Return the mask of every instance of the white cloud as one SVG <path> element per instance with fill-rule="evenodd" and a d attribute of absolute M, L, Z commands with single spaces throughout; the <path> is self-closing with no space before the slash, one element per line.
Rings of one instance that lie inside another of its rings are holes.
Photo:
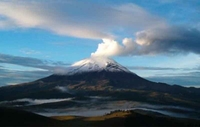
<path fill-rule="evenodd" d="M 0 104 L 13 103 L 17 102 L 15 103 L 20 102 L 26 102 L 29 103 L 24 105 L 36 105 L 48 103 L 54 103 L 64 101 L 69 101 L 73 99 L 74 98 L 69 98 L 55 99 L 36 99 L 26 98 L 22 98 L 24 99 L 19 99 L 11 101 L 4 101 L 0 102 Z"/>
<path fill-rule="evenodd" d="M 0 16 L 4 18 L 0 18 L 0 28 L 37 28 L 51 31 L 57 34 L 77 37 L 84 38 L 100 39 L 103 38 L 112 38 L 116 36 L 109 32 L 118 29 L 122 27 L 128 29 L 144 28 L 156 26 L 165 24 L 161 19 L 148 13 L 142 8 L 137 5 L 133 4 L 126 4 L 117 6 L 103 5 L 89 2 L 75 1 L 77 0 L 71 1 L 47 1 L 49 2 L 41 1 L 34 1 L 36 0 L 28 1 L 21 0 L 17 1 L 12 0 L 10 1 L 0 1 Z"/>
<path fill-rule="evenodd" d="M 28 55 L 33 54 L 41 54 L 41 52 L 39 51 L 34 50 L 26 48 L 22 49 L 19 51 L 21 52 Z"/>

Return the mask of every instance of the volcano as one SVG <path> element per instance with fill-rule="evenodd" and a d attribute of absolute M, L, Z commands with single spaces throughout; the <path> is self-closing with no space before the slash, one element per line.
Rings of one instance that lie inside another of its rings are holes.
<path fill-rule="evenodd" d="M 18 99 L 28 98 L 35 99 L 47 99 L 72 97 L 95 96 L 109 96 L 113 97 L 117 100 L 127 100 L 147 102 L 149 103 L 166 104 L 181 105 L 193 107 L 200 107 L 200 99 L 199 101 L 200 93 L 200 89 L 191 87 L 192 88 L 188 88 L 176 85 L 170 85 L 163 83 L 158 83 L 149 81 L 128 70 L 128 69 L 111 59 L 102 57 L 93 57 L 84 59 L 73 64 L 65 70 L 62 74 L 57 73 L 41 79 L 29 83 L 17 84 L 19 85 L 0 87 L 0 101 L 10 101 Z"/>
<path fill-rule="evenodd" d="M 55 74 L 48 77 L 40 80 L 40 81 L 45 82 L 56 82 L 60 81 L 64 83 L 59 85 L 60 86 L 67 86 L 74 89 L 79 90 L 90 90 L 90 88 L 94 90 L 106 90 L 106 88 L 111 88 L 115 89 L 120 88 L 133 88 L 142 89 L 146 87 L 152 83 L 153 82 L 151 82 L 140 77 L 115 61 L 111 59 L 103 57 L 93 57 L 85 59 L 84 59 L 73 64 L 66 70 L 64 74 Z"/>

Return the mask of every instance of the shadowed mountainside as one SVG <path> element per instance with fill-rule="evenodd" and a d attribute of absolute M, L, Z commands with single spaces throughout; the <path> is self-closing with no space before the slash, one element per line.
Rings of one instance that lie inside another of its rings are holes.
<path fill-rule="evenodd" d="M 0 126 L 2 127 L 9 126 L 25 126 L 29 127 L 38 126 L 52 126 L 59 125 L 60 123 L 60 122 L 51 118 L 45 117 L 29 112 L 17 109 L 9 108 L 0 107 Z"/>
<path fill-rule="evenodd" d="M 58 98 L 62 98 L 82 96 L 108 96 L 115 97 L 115 99 L 138 101 L 150 103 L 165 104 L 170 104 L 182 106 L 188 106 L 196 108 L 200 107 L 200 88 L 188 88 L 175 85 L 172 86 L 164 83 L 157 83 L 149 81 L 140 77 L 133 73 L 119 72 L 113 72 L 102 71 L 98 72 L 88 72 L 79 74 L 71 75 L 53 75 L 33 82 L 12 86 L 0 87 L 0 101 L 11 100 L 23 98 L 27 98 L 38 99 L 43 98 L 47 99 Z M 56 89 L 60 87 L 67 89 L 67 91 L 63 92 L 58 89 Z"/>

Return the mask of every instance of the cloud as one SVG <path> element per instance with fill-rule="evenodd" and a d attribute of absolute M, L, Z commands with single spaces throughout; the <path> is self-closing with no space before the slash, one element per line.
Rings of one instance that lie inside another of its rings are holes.
<path fill-rule="evenodd" d="M 92 2 L 70 1 L 49 1 L 48 3 L 44 1 L 27 1 L 21 0 L 17 1 L 11 0 L 13 1 L 0 1 L 0 28 L 35 28 L 47 30 L 53 32 L 57 34 L 77 37 L 84 38 L 99 39 L 106 38 L 108 39 L 103 39 L 103 43 L 99 44 L 97 51 L 93 55 L 119 56 L 136 55 L 144 55 L 165 53 L 192 52 L 199 54 L 198 46 L 199 46 L 198 41 L 200 37 L 200 31 L 194 28 L 187 28 L 175 26 L 171 26 L 165 22 L 162 18 L 155 16 L 149 13 L 141 7 L 135 4 L 107 5 L 99 4 Z M 118 31 L 123 28 L 125 32 L 126 31 L 134 32 L 134 31 L 143 29 L 143 31 L 138 31 L 135 35 L 135 39 L 128 38 L 122 39 L 122 44 L 118 42 L 113 40 L 115 36 L 113 31 Z"/>
<path fill-rule="evenodd" d="M 153 28 L 137 32 L 135 36 L 136 38 L 135 40 L 128 38 L 123 39 L 122 44 L 116 41 L 108 39 L 103 39 L 103 42 L 99 44 L 97 49 L 96 52 L 95 52 L 90 55 L 95 56 L 121 56 L 142 55 L 168 54 L 187 53 L 193 53 L 200 54 L 200 49 L 197 47 L 200 47 L 200 41 L 199 43 L 200 37 L 200 30 L 193 28 L 189 28 L 173 26 L 163 26 L 161 27 Z"/>
<path fill-rule="evenodd" d="M 34 50 L 26 48 L 22 49 L 19 51 L 21 52 L 28 55 L 29 54 L 41 54 L 41 52 L 39 51 Z"/>
<path fill-rule="evenodd" d="M 19 99 L 11 101 L 4 101 L 0 102 L 1 105 L 5 104 L 9 104 L 9 103 L 16 106 L 23 106 L 36 105 L 44 104 L 49 103 L 53 103 L 65 101 L 69 101 L 73 99 L 74 98 L 68 98 L 54 99 L 36 99 L 26 98 L 22 98 L 24 99 Z M 21 105 L 17 104 L 19 102 L 27 102 L 23 105 L 24 104 Z M 15 104 L 16 102 L 16 105 Z"/>
<path fill-rule="evenodd" d="M 0 54 L 0 63 L 6 63 L 20 65 L 24 66 L 35 67 L 42 66 L 44 63 L 44 61 L 38 59 L 26 57 L 15 56 L 4 54 Z"/>
<path fill-rule="evenodd" d="M 103 39 L 103 43 L 101 43 L 99 44 L 97 49 L 96 52 L 91 54 L 93 56 L 110 56 L 119 55 L 123 49 L 124 48 L 120 45 L 119 44 L 119 43 L 113 40 L 107 39 Z"/>
<path fill-rule="evenodd" d="M 68 86 L 56 86 L 55 89 L 59 90 L 61 92 L 66 93 L 73 94 L 75 93 L 71 91 L 66 87 Z"/>
<path fill-rule="evenodd" d="M 67 87 L 63 86 L 56 86 L 55 88 L 60 91 L 63 92 L 67 92 L 68 94 L 69 91 Z"/>
<path fill-rule="evenodd" d="M 179 75 L 163 76 L 155 76 L 145 77 L 146 79 L 156 82 L 160 82 L 167 83 L 173 85 L 175 84 L 185 86 L 197 87 L 200 88 L 200 78 L 198 74 L 198 76 L 194 74 L 195 75 L 191 74 L 189 75 Z"/>
<path fill-rule="evenodd" d="M 71 64 L 68 63 L 58 62 L 54 62 L 50 61 L 37 59 L 35 58 L 28 57 L 14 56 L 5 54 L 1 54 L 0 52 L 0 63 L 14 64 L 17 65 L 29 67 L 39 68 L 42 69 L 52 71 L 60 66 L 67 66 Z"/>
<path fill-rule="evenodd" d="M 82 38 L 100 39 L 103 38 L 112 38 L 115 36 L 111 32 L 122 27 L 125 29 L 130 29 L 147 28 L 159 25 L 165 24 L 162 19 L 152 15 L 139 6 L 135 4 L 111 5 L 107 5 L 99 4 L 91 2 L 71 0 L 67 1 L 38 1 L 34 0 L 28 1 L 20 0 L 16 1 L 13 0 L 9 1 L 0 1 L 0 18 L 0 28 L 4 29 L 9 28 L 37 28 L 47 30 L 53 32 L 57 34 L 77 37 Z"/>
<path fill-rule="evenodd" d="M 69 63 L 48 61 L 49 60 L 42 60 L 34 58 L 26 57 L 15 56 L 4 54 L 0 54 L 0 86 L 7 85 L 13 85 L 21 83 L 33 81 L 44 77 L 50 75 L 54 73 L 61 73 L 61 72 L 57 70 L 64 70 L 70 65 Z"/>
<path fill-rule="evenodd" d="M 0 69 L 0 86 L 10 85 L 14 85 L 26 82 L 28 82 L 36 80 L 42 78 L 51 74 L 51 72 L 47 71 L 38 70 L 28 71 L 10 70 L 5 68 L 6 69 Z"/>
<path fill-rule="evenodd" d="M 164 20 L 160 17 L 151 14 L 141 7 L 135 4 L 131 3 L 124 4 L 118 5 L 105 4 L 90 2 L 73 0 L 65 1 L 56 1 L 50 0 L 49 2 L 32 0 L 31 1 L 17 0 L 19 1 L 12 0 L 10 1 L 0 1 L 0 29 L 13 28 L 36 28 L 50 31 L 57 34 L 76 37 L 82 38 L 99 39 L 103 38 L 103 43 L 99 44 L 98 48 L 96 52 L 92 53 L 92 55 L 116 56 L 138 55 L 161 54 L 165 53 L 192 52 L 199 54 L 198 46 L 199 46 L 198 41 L 200 37 L 200 31 L 194 28 L 187 28 L 175 26 L 171 26 Z M 132 33 L 136 31 L 135 35 L 135 39 L 127 38 L 123 39 L 121 44 L 113 39 L 117 36 L 113 33 L 117 31 L 119 32 L 121 29 L 125 34 L 129 31 Z"/>
<path fill-rule="evenodd" d="M 132 55 L 134 51 L 135 53 L 137 46 L 136 48 L 137 44 L 130 38 L 125 38 L 124 40 L 123 38 L 122 45 L 120 44 L 116 41 L 108 39 L 103 39 L 103 42 L 99 44 L 97 49 L 96 52 L 92 53 L 91 56 L 115 56 Z"/>
<path fill-rule="evenodd" d="M 200 45 L 200 41 L 199 43 L 200 37 L 200 31 L 194 28 L 189 28 L 172 26 L 171 27 L 167 27 L 154 29 L 147 30 L 136 33 L 136 43 L 140 44 L 142 48 L 141 49 L 139 53 L 140 54 L 149 54 L 154 53 L 152 54 L 165 53 L 187 53 L 191 52 L 193 53 L 200 54 L 200 49 L 198 48 Z"/>
<path fill-rule="evenodd" d="M 160 70 L 164 71 L 167 70 L 165 71 L 172 70 L 190 70 L 192 69 L 182 68 L 176 68 L 162 67 L 152 67 L 138 66 L 125 66 L 130 70 L 142 70 L 146 71 L 147 70 Z"/>

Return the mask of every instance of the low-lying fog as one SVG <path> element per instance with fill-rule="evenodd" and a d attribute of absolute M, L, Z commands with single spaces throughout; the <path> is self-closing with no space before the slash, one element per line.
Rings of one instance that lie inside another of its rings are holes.
<path fill-rule="evenodd" d="M 72 98 L 50 99 L 32 99 L 28 98 L 20 99 L 9 101 L 4 101 L 0 102 L 0 106 L 11 106 L 20 108 L 31 111 L 38 114 L 46 116 L 63 116 L 67 115 L 84 116 L 97 116 L 104 115 L 112 111 L 119 110 L 134 110 L 139 109 L 149 111 L 157 112 L 166 115 L 175 117 L 186 118 L 200 118 L 200 111 L 182 107 L 165 105 L 155 105 L 144 103 L 137 102 L 133 101 L 119 100 L 114 100 L 114 99 L 110 97 L 90 96 L 86 96 L 88 97 L 80 98 Z M 55 106 L 56 104 L 56 108 L 51 106 Z"/>

